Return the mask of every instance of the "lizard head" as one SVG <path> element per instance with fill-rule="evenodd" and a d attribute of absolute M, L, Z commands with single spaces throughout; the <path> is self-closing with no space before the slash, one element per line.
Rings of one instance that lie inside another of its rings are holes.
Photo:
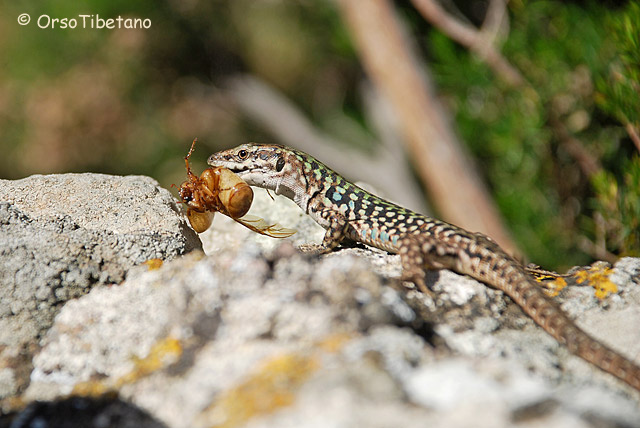
<path fill-rule="evenodd" d="M 246 143 L 234 148 L 212 154 L 208 159 L 208 164 L 215 167 L 225 167 L 233 172 L 250 185 L 271 189 L 276 189 L 287 177 L 291 177 L 293 166 L 290 161 L 292 152 L 283 146 L 271 144 Z"/>

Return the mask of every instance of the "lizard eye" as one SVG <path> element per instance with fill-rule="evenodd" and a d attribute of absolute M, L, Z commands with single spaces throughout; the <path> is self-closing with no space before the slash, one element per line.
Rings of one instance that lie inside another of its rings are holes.
<path fill-rule="evenodd" d="M 243 149 L 238 152 L 238 157 L 242 160 L 246 159 L 247 158 L 249 154 L 247 150 L 246 150 Z"/>

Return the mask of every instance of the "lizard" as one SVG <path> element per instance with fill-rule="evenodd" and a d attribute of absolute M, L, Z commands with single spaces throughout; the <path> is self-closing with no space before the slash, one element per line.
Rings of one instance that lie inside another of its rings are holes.
<path fill-rule="evenodd" d="M 426 269 L 448 269 L 471 277 L 505 293 L 536 323 L 571 352 L 625 382 L 640 392 L 640 366 L 595 339 L 579 328 L 540 288 L 522 265 L 507 253 L 492 239 L 480 233 L 472 232 L 440 220 L 414 212 L 372 194 L 352 183 L 313 157 L 301 151 L 276 144 L 245 143 L 235 148 L 213 153 L 208 159 L 208 165 L 228 168 L 248 184 L 266 189 L 289 198 L 326 230 L 319 253 L 332 252 L 345 238 L 400 255 L 402 270 L 401 280 L 413 282 L 421 292 L 430 294 L 426 281 Z"/>

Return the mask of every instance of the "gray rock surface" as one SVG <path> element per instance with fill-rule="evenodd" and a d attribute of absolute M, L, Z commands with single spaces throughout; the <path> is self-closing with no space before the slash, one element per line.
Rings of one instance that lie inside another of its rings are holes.
<path fill-rule="evenodd" d="M 39 338 L 51 325 L 54 317 L 65 302 L 88 292 L 94 286 L 121 283 L 131 267 L 153 258 L 170 259 L 202 246 L 199 241 L 182 219 L 173 197 L 152 179 L 138 176 L 120 177 L 97 174 L 64 174 L 66 175 L 33 176 L 19 181 L 0 180 L 0 357 L 4 364 L 0 366 L 0 398 L 12 394 L 27 381 L 24 364 L 29 364 Z"/>
<path fill-rule="evenodd" d="M 320 241 L 323 233 L 292 204 L 257 193 L 253 213 L 300 231 L 285 241 L 259 236 L 219 214 L 210 230 L 200 235 L 206 254 L 197 251 L 165 263 L 155 271 L 143 266 L 131 268 L 119 286 L 95 287 L 87 294 L 67 302 L 44 337 L 33 363 L 29 387 L 20 398 L 25 404 L 40 400 L 54 404 L 70 395 L 99 400 L 116 393 L 118 402 L 127 403 L 133 420 L 144 415 L 149 426 L 188 427 L 412 427 L 435 426 L 460 427 L 640 427 L 640 394 L 568 353 L 500 293 L 466 277 L 445 271 L 429 276 L 435 297 L 422 295 L 397 279 L 400 273 L 399 258 L 363 247 L 348 248 L 320 258 L 298 252 L 293 245 Z M 640 259 L 621 259 L 612 274 L 620 292 L 600 302 L 589 287 L 568 287 L 556 298 L 580 326 L 640 362 Z M 33 418 L 39 410 L 32 407 L 25 411 Z"/>

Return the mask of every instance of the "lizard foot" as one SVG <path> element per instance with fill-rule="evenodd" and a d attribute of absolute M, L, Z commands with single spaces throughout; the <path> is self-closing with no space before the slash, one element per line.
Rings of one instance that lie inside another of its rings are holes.
<path fill-rule="evenodd" d="M 306 255 L 319 255 L 326 254 L 332 252 L 332 249 L 327 248 L 320 244 L 308 243 L 310 244 L 302 244 L 297 248 Z"/>

